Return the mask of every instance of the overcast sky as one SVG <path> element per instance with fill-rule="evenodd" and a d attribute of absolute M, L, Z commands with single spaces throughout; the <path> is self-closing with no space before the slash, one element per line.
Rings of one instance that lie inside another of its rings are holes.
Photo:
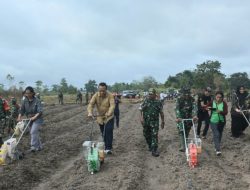
<path fill-rule="evenodd" d="M 165 82 L 169 75 L 174 75 L 185 70 L 194 70 L 196 65 L 208 60 L 219 60 L 222 64 L 221 71 L 227 75 L 237 72 L 245 72 L 250 73 L 250 0 L 244 0 L 239 1 L 233 0 L 120 0 L 17 0 L 0 0 L 0 83 L 7 84 L 6 75 L 10 74 L 15 77 L 15 82 L 23 81 L 27 84 L 35 85 L 35 81 L 40 80 L 49 85 L 58 84 L 63 77 L 71 84 L 82 88 L 89 79 L 95 79 L 98 83 L 102 81 L 112 84 L 116 82 L 130 82 L 134 80 L 140 80 L 145 76 L 152 76 L 159 82 Z"/>

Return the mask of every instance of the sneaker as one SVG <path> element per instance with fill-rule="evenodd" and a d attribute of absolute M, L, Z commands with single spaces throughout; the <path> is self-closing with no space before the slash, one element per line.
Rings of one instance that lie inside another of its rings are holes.
<path fill-rule="evenodd" d="M 112 154 L 112 151 L 110 150 L 105 150 L 105 152 L 104 150 L 105 154 Z"/>
<path fill-rule="evenodd" d="M 185 148 L 184 147 L 180 147 L 179 150 L 181 152 L 185 152 Z"/>
<path fill-rule="evenodd" d="M 32 147 L 26 152 L 31 153 L 32 151 L 32 153 L 36 152 L 36 149 L 33 147 Z"/>
<path fill-rule="evenodd" d="M 216 155 L 219 156 L 221 155 L 221 151 L 216 151 Z"/>
<path fill-rule="evenodd" d="M 42 147 L 40 147 L 35 150 L 37 151 L 41 151 L 42 149 Z"/>

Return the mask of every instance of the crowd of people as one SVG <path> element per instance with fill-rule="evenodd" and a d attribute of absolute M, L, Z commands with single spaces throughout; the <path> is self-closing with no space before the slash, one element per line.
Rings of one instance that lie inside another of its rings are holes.
<path fill-rule="evenodd" d="M 191 89 L 186 86 L 180 90 L 180 94 L 176 99 L 175 113 L 177 130 L 180 138 L 180 151 L 185 151 L 185 142 L 195 121 L 197 123 L 196 132 L 197 136 L 203 139 L 207 138 L 208 129 L 212 131 L 215 150 L 216 155 L 221 155 L 221 143 L 223 134 L 223 130 L 226 124 L 226 116 L 228 113 L 228 105 L 225 99 L 222 91 L 215 91 L 212 96 L 212 89 L 209 87 L 204 88 L 203 92 L 195 99 L 191 93 Z M 31 121 L 30 127 L 31 145 L 30 152 L 42 151 L 43 147 L 39 134 L 40 129 L 43 124 L 43 107 L 41 103 L 40 96 L 38 97 L 32 87 L 28 86 L 23 93 L 23 98 L 19 106 L 16 99 L 13 96 L 8 103 L 0 96 L 0 121 L 2 125 L 8 126 L 8 135 L 13 132 L 15 124 L 25 118 L 29 118 Z M 103 82 L 98 85 L 98 91 L 90 96 L 90 100 L 87 93 L 86 98 L 88 117 L 97 121 L 99 125 L 101 134 L 105 143 L 105 152 L 112 155 L 113 134 L 114 124 L 118 129 L 120 126 L 119 120 L 120 114 L 119 105 L 121 102 L 121 98 L 118 93 L 110 93 L 106 83 Z M 165 125 L 164 112 L 165 97 L 161 93 L 158 97 L 155 88 L 150 88 L 146 97 L 144 97 L 140 105 L 140 122 L 143 127 L 143 132 L 149 151 L 157 158 L 160 154 L 158 150 L 158 134 L 160 126 L 163 130 Z M 239 86 L 232 95 L 231 99 L 231 129 L 232 137 L 237 138 L 243 136 L 245 130 L 249 124 L 250 96 L 244 86 Z M 76 103 L 82 104 L 82 93 L 78 91 L 76 97 Z M 63 104 L 63 93 L 59 90 L 58 97 L 59 104 Z M 4 128 L 1 128 L 0 135 L 4 134 Z M 2 137 L 0 136 L 0 146 L 3 142 Z M 8 125 L 6 125 L 6 118 L 8 118 Z M 93 112 L 96 106 L 97 113 Z M 204 128 L 201 133 L 202 126 L 204 123 Z"/>

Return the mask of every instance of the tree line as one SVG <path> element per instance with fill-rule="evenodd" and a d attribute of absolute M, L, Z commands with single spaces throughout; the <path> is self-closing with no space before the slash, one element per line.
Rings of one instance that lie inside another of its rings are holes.
<path fill-rule="evenodd" d="M 108 89 L 113 92 L 121 92 L 124 90 L 129 90 L 146 91 L 152 87 L 160 89 L 164 89 L 169 88 L 179 89 L 183 86 L 188 86 L 195 89 L 202 89 L 208 86 L 214 89 L 226 91 L 230 91 L 240 85 L 244 85 L 246 88 L 250 88 L 250 80 L 248 74 L 245 72 L 237 72 L 227 76 L 221 72 L 221 64 L 218 60 L 213 61 L 209 60 L 202 63 L 203 64 L 198 64 L 194 70 L 185 70 L 173 76 L 169 75 L 164 83 L 157 82 L 155 78 L 151 76 L 146 76 L 139 80 L 134 80 L 130 83 L 121 82 L 119 83 L 117 82 L 111 85 L 109 85 Z M 87 92 L 92 93 L 96 92 L 98 84 L 94 79 L 90 79 L 83 87 L 79 89 L 71 84 L 69 84 L 66 78 L 62 78 L 59 84 L 54 84 L 50 86 L 46 85 L 42 80 L 35 81 L 35 91 L 47 95 L 55 94 L 61 91 L 68 94 L 75 94 L 78 90 Z M 8 83 L 8 89 L 6 89 L 3 83 L 0 83 L 0 93 L 3 94 L 7 91 L 12 94 L 19 93 L 23 91 L 26 85 L 24 81 L 21 81 L 15 84 L 15 77 L 10 74 L 6 76 Z"/>

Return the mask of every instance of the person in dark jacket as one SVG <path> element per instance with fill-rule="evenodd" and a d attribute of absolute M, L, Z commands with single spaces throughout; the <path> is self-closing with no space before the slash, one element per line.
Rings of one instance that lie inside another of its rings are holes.
<path fill-rule="evenodd" d="M 205 126 L 202 134 L 202 138 L 205 139 L 209 128 L 209 114 L 207 110 L 205 109 L 206 105 L 212 101 L 211 93 L 211 89 L 212 88 L 208 87 L 204 89 L 204 93 L 200 96 L 198 98 L 198 103 L 197 101 L 198 108 L 198 112 L 197 116 L 198 116 L 197 135 L 200 136 L 201 127 L 202 125 L 202 121 L 205 121 Z"/>
<path fill-rule="evenodd" d="M 31 136 L 31 147 L 30 151 L 33 152 L 40 151 L 42 148 L 42 144 L 40 140 L 39 133 L 39 131 L 43 123 L 43 120 L 42 115 L 43 109 L 41 103 L 41 102 L 35 95 L 34 89 L 32 87 L 28 86 L 25 90 L 25 94 L 26 98 L 23 101 L 21 105 L 20 111 L 18 117 L 17 121 L 21 121 L 24 116 L 29 119 L 31 120 L 31 128 L 30 132 Z"/>
<path fill-rule="evenodd" d="M 234 94 L 233 93 L 231 112 L 231 128 L 232 136 L 236 138 L 237 138 L 244 134 L 244 130 L 248 127 L 248 123 L 246 120 L 246 118 L 249 120 L 249 114 L 247 110 L 250 108 L 250 96 L 246 90 L 244 86 L 239 86 Z M 243 114 L 247 117 L 245 118 L 243 115 Z"/>
<path fill-rule="evenodd" d="M 116 127 L 119 128 L 119 118 L 120 114 L 119 105 L 121 102 L 120 98 L 119 98 L 118 94 L 115 94 L 114 97 L 115 104 L 114 115 L 116 123 Z"/>

